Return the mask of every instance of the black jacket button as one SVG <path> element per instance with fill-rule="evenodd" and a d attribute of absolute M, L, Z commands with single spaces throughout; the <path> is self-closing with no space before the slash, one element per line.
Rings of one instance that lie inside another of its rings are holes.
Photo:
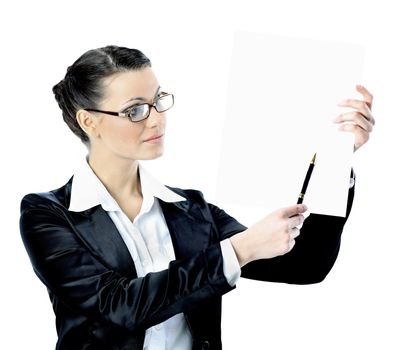
<path fill-rule="evenodd" d="M 209 341 L 204 341 L 202 344 L 201 350 L 209 350 L 210 346 L 210 345 Z"/>

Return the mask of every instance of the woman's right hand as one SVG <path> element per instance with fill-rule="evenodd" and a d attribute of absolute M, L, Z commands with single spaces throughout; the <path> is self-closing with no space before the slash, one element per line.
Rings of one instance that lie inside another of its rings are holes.
<path fill-rule="evenodd" d="M 254 260 L 271 258 L 288 253 L 295 246 L 295 239 L 300 233 L 298 226 L 303 223 L 304 219 L 303 213 L 308 209 L 304 204 L 298 204 L 283 208 L 275 211 L 256 223 L 246 230 L 231 237 L 230 239 L 241 267 Z"/>

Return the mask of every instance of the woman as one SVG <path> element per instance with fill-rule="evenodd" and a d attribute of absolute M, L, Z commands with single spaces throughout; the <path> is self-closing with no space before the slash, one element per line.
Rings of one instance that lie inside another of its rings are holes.
<path fill-rule="evenodd" d="M 206 202 L 200 192 L 163 186 L 140 165 L 138 160 L 155 159 L 163 153 L 166 118 L 165 112 L 173 106 L 174 97 L 161 88 L 152 70 L 150 60 L 139 50 L 109 46 L 86 52 L 68 69 L 64 79 L 53 87 L 53 91 L 66 123 L 88 148 L 88 154 L 69 181 L 60 188 L 44 193 L 28 194 L 22 199 L 20 224 L 21 234 L 35 272 L 48 289 L 55 313 L 58 336 L 57 349 L 221 349 L 221 296 L 234 288 L 239 276 L 267 281 L 303 284 L 321 282 L 333 266 L 339 249 L 340 236 L 352 206 L 354 187 L 350 188 L 346 218 L 312 214 L 303 222 L 306 205 L 294 205 L 277 210 L 247 229 L 219 208 Z M 358 90 L 364 97 L 364 101 L 347 100 L 342 104 L 355 109 L 338 117 L 336 122 L 352 121 L 354 126 L 343 125 L 341 129 L 355 133 L 355 150 L 365 143 L 374 123 L 370 110 L 372 97 L 365 88 L 358 86 Z"/>

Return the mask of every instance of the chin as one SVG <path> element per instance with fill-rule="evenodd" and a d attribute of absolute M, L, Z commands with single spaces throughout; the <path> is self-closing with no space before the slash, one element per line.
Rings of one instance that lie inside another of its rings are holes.
<path fill-rule="evenodd" d="M 164 154 L 164 150 L 162 149 L 161 149 L 154 152 L 150 152 L 150 154 L 147 154 L 145 157 L 141 157 L 140 160 L 152 160 L 156 159 L 160 157 Z"/>

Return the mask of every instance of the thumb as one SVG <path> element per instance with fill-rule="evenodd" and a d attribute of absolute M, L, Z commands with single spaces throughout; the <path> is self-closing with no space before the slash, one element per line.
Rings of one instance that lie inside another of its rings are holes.
<path fill-rule="evenodd" d="M 288 218 L 298 214 L 303 213 L 307 211 L 307 206 L 304 204 L 296 204 L 294 205 L 280 209 L 280 216 L 281 214 L 284 218 Z"/>

